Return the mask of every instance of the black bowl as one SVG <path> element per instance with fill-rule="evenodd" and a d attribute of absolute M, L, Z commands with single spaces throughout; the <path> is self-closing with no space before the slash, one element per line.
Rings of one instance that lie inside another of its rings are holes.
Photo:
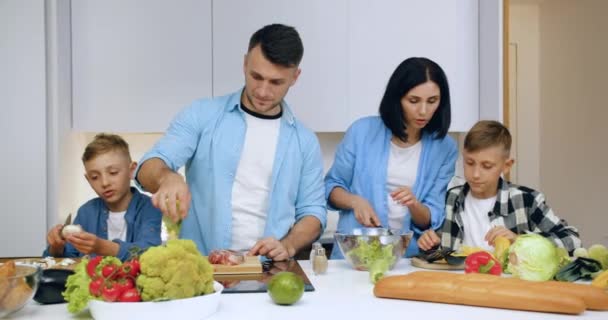
<path fill-rule="evenodd" d="M 68 276 L 69 276 L 75 273 L 71 270 L 59 269 L 49 269 L 41 271 L 42 273 L 37 291 L 33 298 L 37 302 L 43 304 L 48 304 L 63 303 L 65 301 L 61 293 L 65 290 L 65 286 Z"/>

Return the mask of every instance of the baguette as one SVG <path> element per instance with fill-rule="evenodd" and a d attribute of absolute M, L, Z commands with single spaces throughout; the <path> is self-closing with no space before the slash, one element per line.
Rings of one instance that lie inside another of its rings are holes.
<path fill-rule="evenodd" d="M 442 272 L 435 272 L 432 277 L 425 275 L 418 275 L 414 273 L 408 275 L 390 276 L 381 279 L 374 287 L 374 295 L 378 297 L 457 304 L 508 309 L 571 314 L 579 314 L 585 311 L 586 305 L 580 297 L 572 295 L 565 295 L 560 292 L 537 286 L 527 286 L 523 284 L 510 281 L 502 281 L 506 278 L 492 276 L 495 281 L 480 281 L 473 279 L 467 275 Z"/>
<path fill-rule="evenodd" d="M 549 290 L 559 292 L 563 295 L 578 296 L 584 301 L 587 309 L 600 311 L 604 310 L 608 310 L 608 293 L 601 289 L 589 285 L 566 282 L 552 281 L 543 281 L 539 282 L 523 280 L 514 278 L 501 277 L 501 281 L 505 282 L 518 284 L 526 287 L 534 286 L 543 288 Z M 492 282 L 496 280 L 496 276 L 484 274 L 472 274 L 462 275 L 461 276 L 467 277 L 469 281 L 488 282 Z M 437 276 L 438 272 L 418 271 L 409 274 L 415 277 L 422 277 L 426 279 Z"/>

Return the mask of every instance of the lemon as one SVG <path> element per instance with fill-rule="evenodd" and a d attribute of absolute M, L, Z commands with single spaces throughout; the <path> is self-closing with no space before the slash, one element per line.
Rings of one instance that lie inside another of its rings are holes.
<path fill-rule="evenodd" d="M 279 272 L 271 278 L 267 285 L 269 295 L 276 304 L 283 305 L 290 305 L 298 301 L 302 297 L 304 290 L 304 283 L 302 279 L 294 273 L 290 272 Z"/>

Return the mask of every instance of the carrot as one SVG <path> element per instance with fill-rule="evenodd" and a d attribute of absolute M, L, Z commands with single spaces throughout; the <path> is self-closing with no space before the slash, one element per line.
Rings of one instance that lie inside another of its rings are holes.
<path fill-rule="evenodd" d="M 584 302 L 580 297 L 572 295 L 565 295 L 560 292 L 537 286 L 527 286 L 522 283 L 512 282 L 498 276 L 480 275 L 494 277 L 493 281 L 481 281 L 474 279 L 478 274 L 473 276 L 443 272 L 435 272 L 433 276 L 421 275 L 414 273 L 406 275 L 389 276 L 382 279 L 374 286 L 374 293 L 376 297 L 403 299 L 478 306 L 520 310 L 575 314 L 580 314 L 585 310 L 586 306 Z"/>
<path fill-rule="evenodd" d="M 553 281 L 544 281 L 538 282 L 523 280 L 515 278 L 511 278 L 501 277 L 501 281 L 510 283 L 514 283 L 526 287 L 534 286 L 553 291 L 556 291 L 563 295 L 577 296 L 584 301 L 587 309 L 592 310 L 608 310 L 608 293 L 601 289 L 589 285 L 565 282 Z M 497 276 L 485 275 L 479 275 L 468 274 L 460 276 L 468 277 L 469 281 L 492 282 L 496 280 Z M 415 277 L 422 277 L 427 278 L 436 277 L 439 272 L 417 271 L 409 274 Z"/>

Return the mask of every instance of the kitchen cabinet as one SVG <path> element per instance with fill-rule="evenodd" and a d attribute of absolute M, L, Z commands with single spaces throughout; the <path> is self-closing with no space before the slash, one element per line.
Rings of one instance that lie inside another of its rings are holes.
<path fill-rule="evenodd" d="M 170 3 L 159 0 L 95 1 L 72 1 L 72 58 L 73 126 L 78 131 L 162 132 L 176 113 L 197 98 L 224 95 L 243 86 L 243 61 L 250 35 L 262 26 L 272 23 L 283 23 L 296 27 L 305 43 L 300 77 L 286 97 L 299 119 L 316 132 L 344 132 L 353 121 L 363 116 L 375 115 L 390 75 L 401 61 L 410 56 L 426 56 L 438 62 L 446 71 L 451 88 L 452 110 L 451 131 L 466 131 L 480 118 L 500 119 L 502 106 L 501 17 L 502 0 L 426 0 L 349 0 L 301 0 L 297 1 L 267 0 L 248 1 L 244 0 L 186 0 Z"/>
<path fill-rule="evenodd" d="M 378 114 L 379 105 L 390 76 L 400 62 L 409 57 L 426 57 L 436 62 L 444 69 L 449 81 L 452 110 L 452 122 L 450 131 L 466 131 L 479 119 L 478 14 L 478 0 L 429 0 L 425 1 L 407 0 L 384 0 L 380 2 L 365 0 L 350 0 L 349 5 L 349 46 L 347 50 L 350 54 L 349 73 L 349 114 L 351 122 L 363 116 Z"/>
<path fill-rule="evenodd" d="M 244 85 L 243 64 L 250 37 L 255 31 L 266 25 L 273 23 L 281 23 L 293 26 L 299 33 L 304 45 L 304 56 L 300 66 L 302 71 L 297 83 L 289 90 L 286 100 L 292 108 L 297 117 L 313 130 L 326 132 L 344 131 L 349 123 L 348 114 L 349 96 L 347 95 L 349 74 L 347 45 L 348 33 L 347 0 L 335 0 L 331 1 L 315 0 L 298 1 L 266 0 L 249 1 L 243 0 L 223 0 L 213 2 L 213 92 L 215 96 L 222 95 L 231 92 Z"/>
<path fill-rule="evenodd" d="M 44 248 L 46 237 L 47 183 L 46 160 L 47 139 L 46 130 L 46 83 L 45 60 L 45 0 L 2 0 L 0 4 L 0 78 L 0 97 L 2 114 L 0 118 L 0 149 L 2 153 L 0 160 L 0 203 L 2 208 L 0 215 L 0 257 L 10 257 L 40 255 Z"/>
<path fill-rule="evenodd" d="M 211 43 L 211 0 L 183 0 L 172 2 L 160 0 L 108 0 L 104 1 L 80 0 L 71 2 L 73 122 L 74 129 L 81 131 L 153 132 L 164 131 L 173 117 L 179 110 L 199 97 L 212 96 Z"/>

